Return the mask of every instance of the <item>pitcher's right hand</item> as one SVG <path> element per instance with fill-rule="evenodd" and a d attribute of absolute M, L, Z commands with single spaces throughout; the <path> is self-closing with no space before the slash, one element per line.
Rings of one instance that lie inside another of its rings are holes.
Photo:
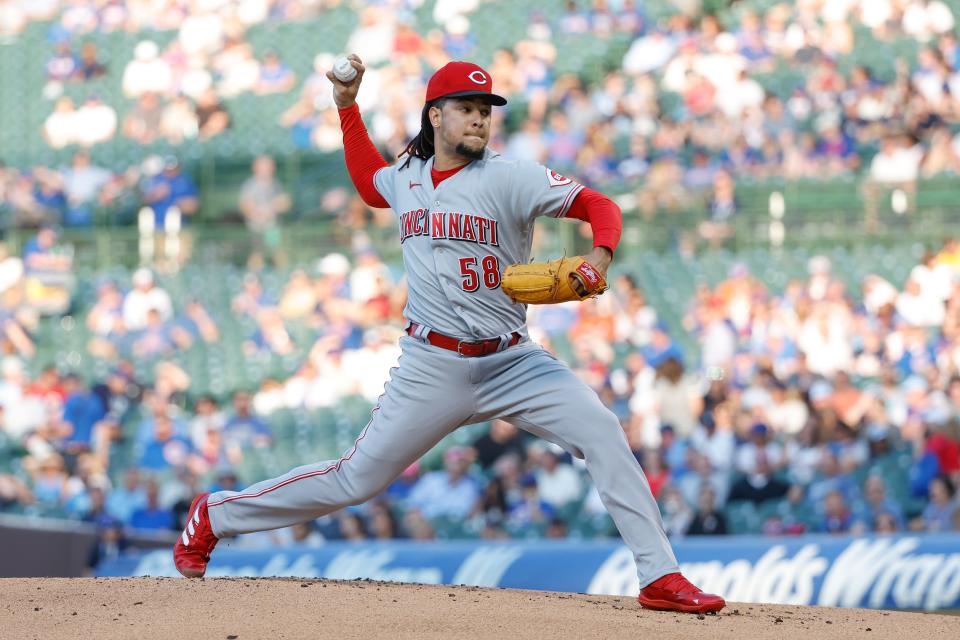
<path fill-rule="evenodd" d="M 330 80 L 333 85 L 333 89 L 334 101 L 338 108 L 346 108 L 355 104 L 356 98 L 365 68 L 360 59 L 356 54 L 351 54 L 346 57 L 350 60 L 352 66 L 357 70 L 357 74 L 353 79 L 348 82 L 339 81 L 333 73 L 332 69 L 326 72 L 326 77 Z"/>

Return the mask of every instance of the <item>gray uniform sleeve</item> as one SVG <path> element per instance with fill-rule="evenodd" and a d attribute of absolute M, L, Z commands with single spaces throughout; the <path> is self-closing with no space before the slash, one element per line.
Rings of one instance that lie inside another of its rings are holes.
<path fill-rule="evenodd" d="M 379 169 L 374 176 L 374 185 L 377 190 L 395 212 L 397 209 L 396 204 L 396 173 L 397 171 L 396 164 Z"/>
<path fill-rule="evenodd" d="M 512 187 L 509 191 L 511 195 L 511 207 L 517 216 L 531 220 L 539 216 L 560 217 L 565 216 L 577 194 L 584 187 L 570 178 L 561 175 L 542 165 L 532 162 L 517 162 L 512 168 L 510 175 Z"/>

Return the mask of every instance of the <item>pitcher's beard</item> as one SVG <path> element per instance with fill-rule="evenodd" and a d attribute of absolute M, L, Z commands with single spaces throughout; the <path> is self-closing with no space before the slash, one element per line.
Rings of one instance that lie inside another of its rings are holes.
<path fill-rule="evenodd" d="M 464 142 L 459 142 L 455 148 L 456 153 L 461 156 L 474 160 L 480 160 L 483 158 L 485 149 L 485 144 L 479 148 L 468 147 Z"/>

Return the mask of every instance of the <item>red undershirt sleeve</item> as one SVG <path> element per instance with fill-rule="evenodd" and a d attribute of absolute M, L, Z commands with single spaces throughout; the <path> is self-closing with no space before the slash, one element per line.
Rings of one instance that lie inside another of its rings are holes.
<path fill-rule="evenodd" d="M 620 207 L 606 196 L 600 193 L 584 187 L 576 196 L 565 217 L 572 218 L 588 222 L 591 226 L 594 238 L 594 247 L 605 247 L 614 253 L 620 240 L 622 231 L 622 217 Z"/>
<path fill-rule="evenodd" d="M 371 207 L 386 208 L 390 205 L 375 187 L 374 177 L 377 171 L 389 165 L 379 152 L 369 137 L 361 116 L 358 105 L 354 105 L 338 110 L 342 130 L 346 165 L 351 179 L 364 202 Z"/>

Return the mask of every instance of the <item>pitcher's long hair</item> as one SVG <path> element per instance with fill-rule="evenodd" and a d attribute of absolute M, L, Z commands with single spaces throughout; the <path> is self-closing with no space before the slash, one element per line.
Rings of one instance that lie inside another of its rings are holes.
<path fill-rule="evenodd" d="M 403 152 L 399 154 L 398 158 L 402 158 L 406 154 L 407 158 L 401 166 L 401 170 L 407 168 L 412 158 L 416 157 L 426 161 L 435 155 L 434 134 L 433 127 L 429 119 L 429 110 L 433 107 L 441 108 L 447 99 L 442 97 L 425 105 L 422 111 L 421 120 L 421 130 L 408 144 Z"/>

